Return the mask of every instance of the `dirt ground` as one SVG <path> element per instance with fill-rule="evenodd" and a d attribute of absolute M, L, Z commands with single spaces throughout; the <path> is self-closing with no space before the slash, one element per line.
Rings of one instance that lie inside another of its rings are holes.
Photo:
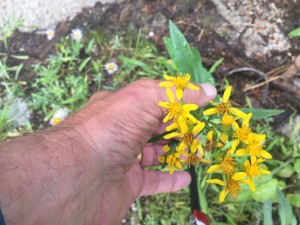
<path fill-rule="evenodd" d="M 246 95 L 255 107 L 278 109 L 283 109 L 287 111 L 276 118 L 277 126 L 293 112 L 300 111 L 300 57 L 296 58 L 300 53 L 300 38 L 288 38 L 287 34 L 300 25 L 300 4 L 292 0 L 278 1 L 235 0 L 230 2 L 218 0 L 149 0 L 145 1 L 127 0 L 120 3 L 106 4 L 97 3 L 93 8 L 85 9 L 71 21 L 61 22 L 56 29 L 56 36 L 51 42 L 47 41 L 45 35 L 41 35 L 36 32 L 27 33 L 17 32 L 9 42 L 9 54 L 27 54 L 31 58 L 25 62 L 27 66 L 44 60 L 53 51 L 55 43 L 59 38 L 68 34 L 72 28 L 78 27 L 84 30 L 95 29 L 107 34 L 122 34 L 129 30 L 141 30 L 146 37 L 151 30 L 155 34 L 151 39 L 158 47 L 162 54 L 166 54 L 163 42 L 163 37 L 168 35 L 168 19 L 173 20 L 184 34 L 191 45 L 199 49 L 205 66 L 209 67 L 222 56 L 225 60 L 217 70 L 215 76 L 217 81 L 222 82 L 226 76 L 235 88 L 236 96 L 241 96 L 233 100 L 239 105 L 244 105 Z M 33 79 L 35 74 L 29 73 L 23 73 L 23 79 Z"/>

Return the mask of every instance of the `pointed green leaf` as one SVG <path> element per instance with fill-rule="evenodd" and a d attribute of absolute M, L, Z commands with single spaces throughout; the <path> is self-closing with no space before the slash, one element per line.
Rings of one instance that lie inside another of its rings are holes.
<path fill-rule="evenodd" d="M 271 199 L 264 201 L 263 210 L 263 225 L 273 225 L 272 214 L 272 201 Z"/>
<path fill-rule="evenodd" d="M 292 31 L 287 35 L 290 37 L 295 37 L 300 36 L 300 27 Z"/>
<path fill-rule="evenodd" d="M 263 119 L 279 114 L 284 112 L 284 110 L 265 109 L 255 108 L 238 108 L 242 111 L 246 113 L 252 113 L 252 115 L 251 119 L 256 120 Z"/>
<path fill-rule="evenodd" d="M 288 200 L 285 197 L 283 193 L 280 189 L 277 189 L 277 191 L 279 207 L 278 207 L 280 219 L 281 221 L 281 225 L 290 225 L 292 222 L 293 218 L 293 214 L 292 207 Z"/>
<path fill-rule="evenodd" d="M 295 206 L 300 208 L 300 194 L 287 194 L 287 198 L 291 204 Z"/>

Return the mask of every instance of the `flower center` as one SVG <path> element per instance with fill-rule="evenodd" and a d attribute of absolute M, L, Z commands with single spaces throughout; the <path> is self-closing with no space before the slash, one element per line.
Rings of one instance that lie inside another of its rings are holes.
<path fill-rule="evenodd" d="M 230 175 L 234 174 L 236 171 L 236 167 L 235 169 L 236 164 L 233 159 L 234 158 L 229 157 L 225 157 L 223 161 L 220 164 L 220 168 L 223 174 Z"/>
<path fill-rule="evenodd" d="M 191 145 L 194 140 L 194 138 L 195 138 L 193 133 L 192 132 L 188 132 L 186 133 L 185 133 L 183 137 L 183 141 L 184 141 L 186 145 L 191 146 Z"/>
<path fill-rule="evenodd" d="M 189 167 L 191 166 L 189 165 L 199 165 L 200 160 L 198 156 L 195 154 L 189 154 L 185 162 L 186 162 Z"/>
<path fill-rule="evenodd" d="M 248 151 L 250 155 L 260 156 L 260 155 L 262 148 L 261 146 L 256 143 L 252 143 L 254 144 L 249 144 L 247 147 L 247 151 Z"/>
<path fill-rule="evenodd" d="M 170 165 L 175 165 L 177 160 L 175 155 L 170 155 L 166 157 L 168 158 L 167 159 L 166 162 Z"/>
<path fill-rule="evenodd" d="M 222 114 L 228 113 L 231 106 L 232 105 L 228 102 L 224 103 L 219 103 L 217 107 L 217 115 L 220 116 Z"/>
<path fill-rule="evenodd" d="M 184 89 L 186 85 L 186 79 L 183 77 L 177 77 L 175 81 L 174 80 L 175 86 L 179 89 Z"/>
<path fill-rule="evenodd" d="M 176 102 L 172 103 L 171 102 L 169 108 L 169 112 L 175 119 L 177 118 L 181 115 L 183 110 L 182 109 L 182 105 L 180 103 Z"/>
<path fill-rule="evenodd" d="M 59 124 L 61 121 L 61 119 L 59 118 L 54 118 L 53 123 L 55 125 Z"/>
<path fill-rule="evenodd" d="M 243 127 L 241 128 L 234 133 L 234 137 L 243 142 L 246 142 L 248 139 L 248 137 L 251 132 L 251 128 L 245 127 Z"/>
<path fill-rule="evenodd" d="M 113 64 L 110 64 L 108 67 L 109 70 L 114 70 L 114 68 L 115 68 Z"/>
<path fill-rule="evenodd" d="M 249 177 L 254 176 L 258 176 L 260 175 L 260 171 L 258 166 L 255 164 L 256 165 L 251 165 L 246 168 L 246 172 Z"/>
<path fill-rule="evenodd" d="M 240 185 L 237 181 L 230 179 L 227 181 L 226 188 L 232 196 L 237 197 L 237 196 L 241 189 Z"/>

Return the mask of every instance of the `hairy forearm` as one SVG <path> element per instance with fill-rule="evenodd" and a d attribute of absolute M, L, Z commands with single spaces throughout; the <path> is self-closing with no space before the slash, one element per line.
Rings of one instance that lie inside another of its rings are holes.
<path fill-rule="evenodd" d="M 35 224 L 39 221 L 37 217 L 42 216 L 41 214 L 46 213 L 49 218 L 49 224 L 59 224 L 62 218 L 66 213 L 66 207 L 72 200 L 78 186 L 83 178 L 89 180 L 85 176 L 85 172 L 88 166 L 91 155 L 91 148 L 82 140 L 82 135 L 74 130 L 69 128 L 54 128 L 54 129 L 19 138 L 6 142 L 0 144 L 0 203 L 7 225 L 14 224 Z M 55 218 L 50 216 L 55 214 Z"/>

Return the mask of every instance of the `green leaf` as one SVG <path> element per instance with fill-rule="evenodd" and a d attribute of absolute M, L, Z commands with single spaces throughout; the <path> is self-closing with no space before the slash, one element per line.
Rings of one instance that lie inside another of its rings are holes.
<path fill-rule="evenodd" d="M 210 83 L 215 84 L 215 82 L 211 74 L 203 67 L 201 57 L 199 51 L 194 48 L 192 48 L 192 53 L 193 59 L 192 57 L 193 73 L 195 78 L 195 82 L 200 83 L 206 83 L 206 82 Z"/>
<path fill-rule="evenodd" d="M 81 64 L 80 63 L 79 70 L 80 72 L 84 69 L 87 64 L 91 59 L 91 57 L 86 58 Z"/>
<path fill-rule="evenodd" d="M 271 199 L 264 201 L 263 210 L 263 225 L 273 225 L 272 214 L 272 201 Z"/>
<path fill-rule="evenodd" d="M 276 179 L 270 179 L 272 180 L 268 180 L 265 182 L 261 183 L 256 187 L 256 191 L 252 193 L 253 199 L 258 202 L 264 202 L 267 200 L 272 199 L 273 202 L 277 202 L 277 197 L 276 192 L 278 185 L 278 180 Z"/>
<path fill-rule="evenodd" d="M 288 200 L 285 197 L 283 193 L 280 189 L 277 189 L 277 193 L 279 202 L 279 207 L 278 207 L 280 219 L 281 221 L 281 225 L 289 225 L 292 223 L 293 219 L 293 214 L 292 207 Z"/>
<path fill-rule="evenodd" d="M 292 31 L 287 35 L 290 37 L 295 37 L 300 36 L 300 27 Z"/>
<path fill-rule="evenodd" d="M 164 136 L 173 132 L 177 130 L 170 130 L 172 131 L 167 131 L 156 136 L 151 138 L 152 139 L 149 139 L 147 143 L 153 143 L 163 139 L 163 135 Z"/>
<path fill-rule="evenodd" d="M 289 165 L 291 164 L 287 164 L 275 174 L 277 174 L 277 175 L 284 178 L 288 178 L 291 177 L 291 176 L 295 171 L 293 167 L 294 166 Z"/>
<path fill-rule="evenodd" d="M 300 158 L 296 158 L 298 159 L 295 159 L 294 168 L 298 175 L 300 175 Z"/>
<path fill-rule="evenodd" d="M 300 209 L 300 194 L 287 194 L 287 198 L 291 204 L 295 206 L 295 207 L 299 207 Z"/>
<path fill-rule="evenodd" d="M 176 54 L 175 52 L 175 48 L 173 47 L 172 40 L 170 38 L 166 37 L 164 37 L 163 40 L 166 48 L 172 60 L 173 59 L 174 59 Z"/>
<path fill-rule="evenodd" d="M 203 67 L 201 58 L 200 54 L 197 49 L 190 47 L 186 39 L 182 33 L 172 21 L 169 21 L 169 26 L 171 39 L 167 38 L 164 38 L 164 41 L 166 48 L 170 55 L 179 73 L 187 73 L 191 75 L 191 80 L 197 83 L 209 82 L 214 84 L 214 80 L 210 73 Z"/>
<path fill-rule="evenodd" d="M 195 79 L 193 72 L 193 68 L 191 60 L 192 56 L 192 52 L 190 47 L 187 41 L 184 36 L 174 23 L 170 20 L 169 23 L 170 34 L 173 47 L 174 51 L 174 53 L 173 58 L 171 54 L 171 56 L 177 68 L 178 72 L 184 73 L 188 73 L 192 76 L 192 80 L 197 82 Z"/>
<path fill-rule="evenodd" d="M 215 62 L 212 66 L 209 71 L 210 74 L 214 73 L 217 68 L 224 60 L 224 58 L 221 58 Z"/>
<path fill-rule="evenodd" d="M 252 113 L 252 115 L 251 119 L 256 120 L 264 119 L 270 117 L 284 112 L 284 110 L 265 109 L 255 108 L 238 108 L 245 113 Z"/>

